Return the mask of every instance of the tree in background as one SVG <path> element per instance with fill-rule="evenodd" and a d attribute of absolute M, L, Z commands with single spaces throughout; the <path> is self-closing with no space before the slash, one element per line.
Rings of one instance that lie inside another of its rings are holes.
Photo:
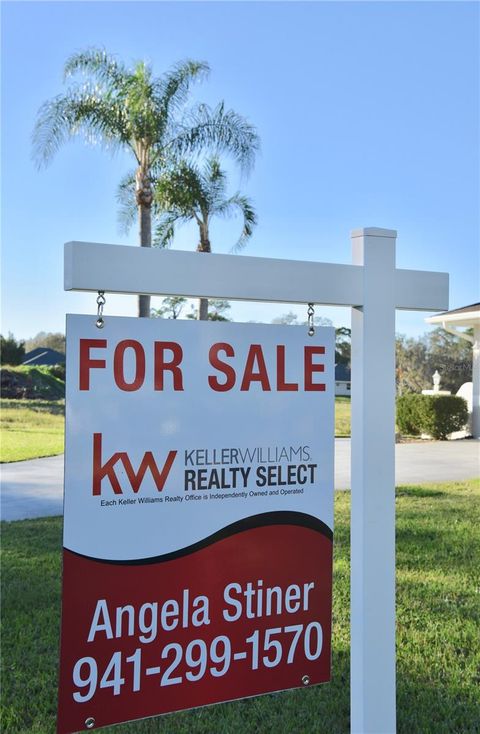
<path fill-rule="evenodd" d="M 431 379 L 428 378 L 427 359 L 427 345 L 423 339 L 408 338 L 403 335 L 397 335 L 396 340 L 396 387 L 398 396 L 409 392 L 418 393 L 422 390 L 431 386 Z"/>
<path fill-rule="evenodd" d="M 213 299 L 209 301 L 208 320 L 213 321 L 218 321 L 227 322 L 232 321 L 227 314 L 227 312 L 231 307 L 230 303 L 226 300 L 220 299 Z"/>
<path fill-rule="evenodd" d="M 178 225 L 192 221 L 197 224 L 199 235 L 197 251 L 203 253 L 212 253 L 210 223 L 214 217 L 231 217 L 238 213 L 242 219 L 241 235 L 232 249 L 240 250 L 251 235 L 257 220 L 254 209 L 249 199 L 238 192 L 231 196 L 227 197 L 227 174 L 222 170 L 217 155 L 205 159 L 201 167 L 183 160 L 173 169 L 166 172 L 156 180 L 153 201 L 153 210 L 156 223 L 154 243 L 161 247 L 167 247 L 171 245 Z M 120 200 L 123 205 L 123 221 L 128 225 L 132 212 L 129 202 L 131 201 L 127 183 L 120 195 Z M 202 297 L 199 301 L 198 319 L 205 321 L 208 317 L 208 299 Z"/>
<path fill-rule="evenodd" d="M 441 376 L 441 389 L 448 390 L 455 394 L 464 382 L 472 381 L 472 352 L 473 346 L 471 342 L 453 335 L 439 326 L 427 335 L 428 354 L 427 365 L 429 380 L 429 387 L 431 386 L 432 376 L 437 369 Z M 473 336 L 473 330 L 471 329 L 466 331 Z"/>
<path fill-rule="evenodd" d="M 135 203 L 138 215 L 140 246 L 150 247 L 152 243 L 151 211 L 156 180 L 177 161 L 187 155 L 196 154 L 205 149 L 229 152 L 245 171 L 252 165 L 259 142 L 255 129 L 242 117 L 233 111 L 225 110 L 223 102 L 214 108 L 201 104 L 185 109 L 192 82 L 205 77 L 210 69 L 206 63 L 188 60 L 179 63 L 160 77 L 154 77 L 150 66 L 144 62 L 137 62 L 131 70 L 101 49 L 92 49 L 74 54 L 67 59 L 64 69 L 64 77 L 69 79 L 79 74 L 85 75 L 83 83 L 72 84 L 66 93 L 45 102 L 40 109 L 33 135 L 34 152 L 37 162 L 48 163 L 65 140 L 80 135 L 89 143 L 98 143 L 112 152 L 122 148 L 133 154 L 136 164 L 135 177 Z M 139 295 L 139 316 L 146 317 L 150 316 L 150 296 Z"/>
<path fill-rule="evenodd" d="M 167 297 L 162 300 L 162 306 L 158 309 L 152 309 L 151 313 L 152 317 L 158 318 L 175 319 L 179 318 L 186 304 L 188 299 L 184 297 Z M 213 299 L 209 301 L 210 308 L 208 314 L 208 320 L 215 321 L 230 321 L 226 313 L 231 307 L 229 301 L 218 299 Z M 190 319 L 196 319 L 195 309 L 192 304 L 191 312 L 187 314 L 185 318 Z"/>
<path fill-rule="evenodd" d="M 281 325 L 300 325 L 297 314 L 291 311 L 283 314 L 279 316 L 272 319 L 271 323 Z"/>
<path fill-rule="evenodd" d="M 451 334 L 440 327 L 419 338 L 408 338 L 403 335 L 397 335 L 396 342 L 396 381 L 398 394 L 403 394 L 409 392 L 419 392 L 423 389 L 432 389 L 432 375 L 437 369 L 441 377 L 441 389 L 448 390 L 455 394 L 462 384 L 472 379 L 472 344 L 466 340 Z"/>
<path fill-rule="evenodd" d="M 35 336 L 25 341 L 25 349 L 27 353 L 38 347 L 43 347 L 52 349 L 65 355 L 65 335 L 59 332 L 55 333 L 41 331 Z"/>
<path fill-rule="evenodd" d="M 0 363 L 3 365 L 10 365 L 14 366 L 22 363 L 25 355 L 25 345 L 23 341 L 17 341 L 14 337 L 12 333 L 9 333 L 7 338 L 0 334 Z"/>
<path fill-rule="evenodd" d="M 291 311 L 274 318 L 271 322 L 272 324 L 289 325 L 293 325 L 308 326 L 308 320 L 299 321 L 298 315 Z M 327 318 L 318 316 L 314 316 L 314 325 L 320 327 L 330 327 L 333 325 L 331 320 Z"/>
<path fill-rule="evenodd" d="M 349 367 L 351 359 L 351 329 L 346 327 L 340 327 L 335 329 L 335 364 L 342 364 Z M 290 311 L 272 320 L 272 324 L 299 325 L 307 326 L 309 321 L 299 321 L 297 314 Z M 314 325 L 331 327 L 333 325 L 330 319 L 322 317 L 314 317 Z"/>
<path fill-rule="evenodd" d="M 187 298 L 179 296 L 174 297 L 167 297 L 163 299 L 160 308 L 156 309 L 151 309 L 151 317 L 156 318 L 175 319 L 179 318 L 185 305 L 187 302 Z"/>
<path fill-rule="evenodd" d="M 336 364 L 341 364 L 350 367 L 351 361 L 351 329 L 346 327 L 340 327 L 335 329 L 336 343 Z"/>

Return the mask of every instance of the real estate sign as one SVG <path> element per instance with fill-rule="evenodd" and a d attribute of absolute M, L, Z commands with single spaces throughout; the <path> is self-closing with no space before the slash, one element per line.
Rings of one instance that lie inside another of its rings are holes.
<path fill-rule="evenodd" d="M 311 338 L 304 327 L 119 318 L 106 318 L 103 330 L 97 329 L 92 316 L 67 317 L 67 380 L 63 603 L 58 732 L 62 734 L 193 707 L 327 681 L 330 676 L 334 421 L 334 329 L 320 328 Z"/>

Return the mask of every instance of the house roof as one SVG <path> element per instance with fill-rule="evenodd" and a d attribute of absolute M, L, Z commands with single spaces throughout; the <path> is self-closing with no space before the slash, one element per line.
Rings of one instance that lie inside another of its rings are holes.
<path fill-rule="evenodd" d="M 463 307 L 441 313 L 425 319 L 426 323 L 437 324 L 450 323 L 459 326 L 471 326 L 480 324 L 480 303 L 476 303 Z"/>
<path fill-rule="evenodd" d="M 38 347 L 25 354 L 22 364 L 34 366 L 49 365 L 53 365 L 65 363 L 65 354 L 62 353 L 47 347 Z"/>
<path fill-rule="evenodd" d="M 351 382 L 351 370 L 346 365 L 342 364 L 335 364 L 335 381 L 342 381 Z"/>
<path fill-rule="evenodd" d="M 480 303 L 475 303 L 464 307 L 446 312 L 442 315 L 450 314 L 448 315 L 464 313 L 468 313 L 472 311 L 478 311 L 480 308 Z"/>

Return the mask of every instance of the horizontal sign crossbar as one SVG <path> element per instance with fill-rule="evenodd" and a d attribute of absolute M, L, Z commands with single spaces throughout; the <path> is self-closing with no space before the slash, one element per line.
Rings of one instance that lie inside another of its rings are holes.
<path fill-rule="evenodd" d="M 286 303 L 312 303 L 326 305 L 362 307 L 363 303 L 363 266 L 242 256 L 211 254 L 84 242 L 70 242 L 65 245 L 65 290 L 94 291 L 101 290 L 112 293 L 200 297 Z M 448 308 L 448 274 L 397 269 L 395 273 L 395 304 L 398 309 L 434 311 Z"/>

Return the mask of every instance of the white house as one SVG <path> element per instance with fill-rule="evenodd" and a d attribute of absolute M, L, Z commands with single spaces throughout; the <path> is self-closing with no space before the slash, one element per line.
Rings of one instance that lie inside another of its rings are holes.
<path fill-rule="evenodd" d="M 335 396 L 346 396 L 350 397 L 351 393 L 351 373 L 350 368 L 345 365 L 341 364 L 335 364 Z"/>
<path fill-rule="evenodd" d="M 472 383 L 467 383 L 460 388 L 459 394 L 467 399 L 470 409 L 470 384 L 471 384 L 471 433 L 474 438 L 480 438 L 480 302 L 465 307 L 441 313 L 425 319 L 427 323 L 441 326 L 448 332 L 473 343 Z M 473 337 L 457 327 L 468 327 L 473 328 Z"/>

